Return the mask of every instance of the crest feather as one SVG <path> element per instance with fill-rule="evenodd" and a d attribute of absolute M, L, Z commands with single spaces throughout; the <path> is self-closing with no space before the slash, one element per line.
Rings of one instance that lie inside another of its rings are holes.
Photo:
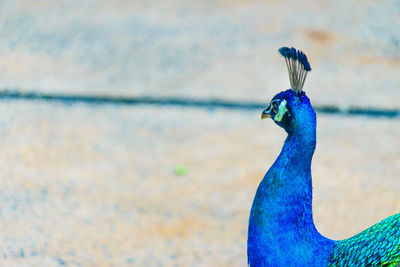
<path fill-rule="evenodd" d="M 300 95 L 308 72 L 311 71 L 311 67 L 305 54 L 301 50 L 297 50 L 293 47 L 289 48 L 290 47 L 280 47 L 279 52 L 285 59 L 287 66 L 292 90 L 296 92 L 299 96 Z"/>

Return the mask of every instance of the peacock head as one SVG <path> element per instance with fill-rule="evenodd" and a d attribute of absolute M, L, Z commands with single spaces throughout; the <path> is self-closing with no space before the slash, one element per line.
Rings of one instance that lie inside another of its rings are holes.
<path fill-rule="evenodd" d="M 312 70 L 306 56 L 303 52 L 294 48 L 283 47 L 278 50 L 285 59 L 287 66 L 291 85 L 291 89 L 281 92 L 274 96 L 270 103 L 261 115 L 261 119 L 272 118 L 275 123 L 283 128 L 290 134 L 304 129 L 315 128 L 315 113 L 308 98 L 302 89 L 308 72 Z"/>

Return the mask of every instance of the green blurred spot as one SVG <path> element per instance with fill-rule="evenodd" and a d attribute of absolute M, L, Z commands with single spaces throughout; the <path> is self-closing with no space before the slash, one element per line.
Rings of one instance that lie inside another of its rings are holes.
<path fill-rule="evenodd" d="M 182 175 L 186 175 L 187 173 L 187 167 L 185 165 L 181 164 L 176 164 L 174 167 L 174 171 L 175 175 L 182 176 Z"/>

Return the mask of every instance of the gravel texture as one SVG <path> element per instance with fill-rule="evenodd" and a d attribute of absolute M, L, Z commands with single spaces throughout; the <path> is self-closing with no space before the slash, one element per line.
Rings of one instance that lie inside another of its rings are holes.
<path fill-rule="evenodd" d="M 0 236 L 3 258 L 8 264 L 21 262 L 33 265 L 57 265 L 64 261 L 70 265 L 97 266 L 122 266 L 131 264 L 138 266 L 186 266 L 193 265 L 216 266 L 244 266 L 246 262 L 246 239 L 249 210 L 257 185 L 278 154 L 286 134 L 270 121 L 259 121 L 259 113 L 189 109 L 71 105 L 51 105 L 47 103 L 13 102 L 1 102 L 0 107 L 2 129 L 1 148 L 1 191 Z M 345 238 L 382 219 L 399 211 L 400 169 L 400 157 L 398 147 L 400 132 L 400 120 L 319 116 L 317 151 L 313 163 L 314 185 L 314 208 L 316 224 L 320 231 L 331 238 Z M 187 175 L 177 175 L 173 170 L 178 163 L 187 167 Z"/>
<path fill-rule="evenodd" d="M 96 94 L 182 96 L 205 98 L 211 97 L 240 100 L 255 100 L 266 99 L 276 92 L 289 87 L 285 65 L 277 50 L 284 45 L 294 46 L 308 55 L 313 70 L 305 84 L 316 103 L 349 106 L 400 107 L 398 96 L 400 61 L 400 1 L 394 1 L 277 1 L 156 1 L 93 1 L 10 1 L 0 3 L 0 87 L 30 91 Z"/>

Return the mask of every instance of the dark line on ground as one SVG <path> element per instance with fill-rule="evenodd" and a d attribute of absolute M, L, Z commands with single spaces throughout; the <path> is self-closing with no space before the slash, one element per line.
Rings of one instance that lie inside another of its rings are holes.
<path fill-rule="evenodd" d="M 109 104 L 110 105 L 144 105 L 167 106 L 190 107 L 212 109 L 218 108 L 236 110 L 261 110 L 265 107 L 267 102 L 243 101 L 233 101 L 217 99 L 198 99 L 178 97 L 152 97 L 148 96 L 132 97 L 121 96 L 91 95 L 78 95 L 56 94 L 29 92 L 23 92 L 11 90 L 0 91 L 0 100 L 22 100 L 35 101 L 58 102 L 66 104 L 83 103 L 97 105 Z M 341 108 L 331 105 L 318 105 L 314 107 L 316 112 L 320 113 L 347 116 L 357 116 L 380 117 L 395 118 L 400 117 L 400 109 L 367 108 L 357 107 Z"/>

